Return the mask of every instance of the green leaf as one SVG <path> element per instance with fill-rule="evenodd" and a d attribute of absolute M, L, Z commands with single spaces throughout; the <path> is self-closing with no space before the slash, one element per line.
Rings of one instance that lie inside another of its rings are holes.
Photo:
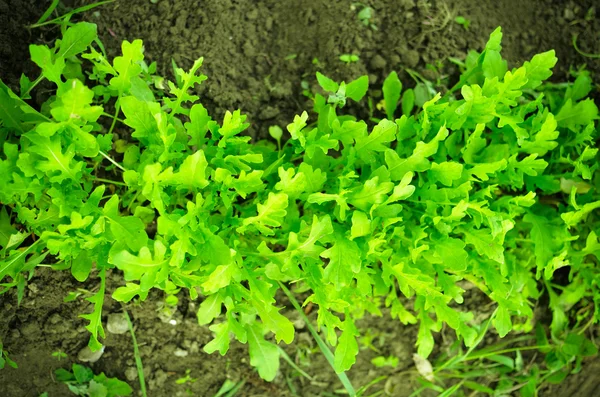
<path fill-rule="evenodd" d="M 368 217 L 364 212 L 358 210 L 353 212 L 352 219 L 351 235 L 351 239 L 364 236 L 369 235 L 371 231 L 371 222 Z"/>
<path fill-rule="evenodd" d="M 212 294 L 205 299 L 200 306 L 197 312 L 198 325 L 205 325 L 210 323 L 217 317 L 221 314 L 221 308 L 223 300 L 220 294 Z"/>
<path fill-rule="evenodd" d="M 368 163 L 372 163 L 376 161 L 375 153 L 385 151 L 389 148 L 388 144 L 394 140 L 396 135 L 397 125 L 393 122 L 386 119 L 382 120 L 375 126 L 370 134 L 361 137 L 356 140 L 355 150 L 360 159 Z"/>
<path fill-rule="evenodd" d="M 218 350 L 221 355 L 225 355 L 229 348 L 230 342 L 230 326 L 228 321 L 222 323 L 213 325 L 208 328 L 215 333 L 214 339 L 204 346 L 203 350 L 207 353 L 210 354 Z"/>
<path fill-rule="evenodd" d="M 178 189 L 189 189 L 193 188 L 197 189 L 201 189 L 207 186 L 210 183 L 206 177 L 206 172 L 208 164 L 203 151 L 199 150 L 193 154 L 186 157 L 177 172 L 173 174 L 171 178 L 169 178 L 168 182 L 176 185 Z"/>
<path fill-rule="evenodd" d="M 390 182 L 379 182 L 379 177 L 377 176 L 366 181 L 359 191 L 357 191 L 349 197 L 348 202 L 355 206 L 357 208 L 364 211 L 369 211 L 373 205 L 385 202 L 387 198 L 387 194 L 391 192 L 394 188 L 394 183 Z"/>
<path fill-rule="evenodd" d="M 126 283 L 126 286 L 118 287 L 113 293 L 112 297 L 117 301 L 124 302 L 128 302 L 132 299 L 137 295 L 139 295 L 141 300 L 143 300 L 147 297 L 148 291 L 143 291 L 139 285 L 134 283 Z"/>
<path fill-rule="evenodd" d="M 574 105 L 572 99 L 568 99 L 555 117 L 559 127 L 567 128 L 577 133 L 579 126 L 588 125 L 598 118 L 598 108 L 592 99 L 588 98 L 575 104 Z"/>
<path fill-rule="evenodd" d="M 122 55 L 114 58 L 113 63 L 114 70 L 116 71 L 117 75 L 110 80 L 110 87 L 115 90 L 121 95 L 128 91 L 131 88 L 132 84 L 131 80 L 139 75 L 142 71 L 141 63 L 144 59 L 143 50 L 143 41 L 138 39 L 131 42 L 124 40 L 121 45 Z"/>
<path fill-rule="evenodd" d="M 561 214 L 561 217 L 565 223 L 568 227 L 572 227 L 577 224 L 581 222 L 586 216 L 596 209 L 600 208 L 600 200 L 595 202 L 585 204 L 578 210 Z"/>
<path fill-rule="evenodd" d="M 455 238 L 447 238 L 435 243 L 435 251 L 441 260 L 444 267 L 448 268 L 454 271 L 464 271 L 467 266 L 468 253 L 464 250 L 465 246 L 464 242 Z"/>
<path fill-rule="evenodd" d="M 397 73 L 393 70 L 387 77 L 384 81 L 382 89 L 385 103 L 385 107 L 386 115 L 389 120 L 393 120 L 395 111 L 396 110 L 402 89 L 402 84 L 398 77 Z"/>
<path fill-rule="evenodd" d="M 253 324 L 246 327 L 248 334 L 248 342 L 250 358 L 250 364 L 258 369 L 259 374 L 261 378 L 269 382 L 273 380 L 277 374 L 279 367 L 279 350 L 276 345 L 265 340 L 262 334 L 261 328 L 259 324 Z"/>
<path fill-rule="evenodd" d="M 207 280 L 203 283 L 201 285 L 207 295 L 208 294 L 215 293 L 221 289 L 226 287 L 230 284 L 234 271 L 234 265 L 230 263 L 231 264 L 217 266 L 215 270 L 210 274 Z"/>
<path fill-rule="evenodd" d="M 324 274 L 325 278 L 338 290 L 350 285 L 354 276 L 360 272 L 361 266 L 361 251 L 356 243 L 339 234 L 335 236 L 333 246 L 319 254 L 321 257 L 329 259 L 329 263 L 325 269 Z"/>
<path fill-rule="evenodd" d="M 48 80 L 57 84 L 61 84 L 62 82 L 61 76 L 65 67 L 65 61 L 64 57 L 59 57 L 53 61 L 53 59 L 51 50 L 45 45 L 30 45 L 29 49 L 30 51 L 31 60 L 42 69 L 42 75 Z"/>
<path fill-rule="evenodd" d="M 415 94 L 413 88 L 408 88 L 410 89 L 405 90 L 403 94 L 402 95 L 402 111 L 403 115 L 408 116 L 411 114 L 415 104 Z"/>
<path fill-rule="evenodd" d="M 321 73 L 320 72 L 316 72 L 316 74 L 317 80 L 319 84 L 325 91 L 334 93 L 338 91 L 339 86 L 340 85 L 335 82 Z"/>
<path fill-rule="evenodd" d="M 473 229 L 469 231 L 465 231 L 465 242 L 474 246 L 479 255 L 484 255 L 493 260 L 501 264 L 505 263 L 503 246 L 493 239 L 491 232 L 491 230 L 485 229 Z"/>
<path fill-rule="evenodd" d="M 497 331 L 500 338 L 504 337 L 511 331 L 513 327 L 510 314 L 506 308 L 499 306 L 497 310 L 496 316 L 493 318 L 492 322 Z"/>
<path fill-rule="evenodd" d="M 17 229 L 12 226 L 10 218 L 7 212 L 6 207 L 2 207 L 0 210 L 0 246 L 4 249 L 8 248 L 8 243 L 12 235 L 16 233 Z"/>
<path fill-rule="evenodd" d="M 129 249 L 136 252 L 147 245 L 148 239 L 143 222 L 139 218 L 132 216 L 128 216 L 122 217 L 119 213 L 119 200 L 117 195 L 113 195 L 109 201 L 105 205 L 103 211 L 104 215 L 109 220 L 110 228 L 115 240 L 125 243 Z"/>
<path fill-rule="evenodd" d="M 286 209 L 288 206 L 288 196 L 284 193 L 277 193 L 277 194 L 270 192 L 268 196 L 267 201 L 263 204 L 257 203 L 258 215 L 244 219 L 241 227 L 236 230 L 243 234 L 248 226 L 252 225 L 262 234 L 268 236 L 275 234 L 272 228 L 281 227 L 283 220 L 287 213 Z"/>
<path fill-rule="evenodd" d="M 124 123 L 128 126 L 134 129 L 132 137 L 139 139 L 142 138 L 151 138 L 153 134 L 156 134 L 158 127 L 154 118 L 151 113 L 147 103 L 140 100 L 132 96 L 124 96 L 119 101 L 120 105 L 125 117 Z"/>
<path fill-rule="evenodd" d="M 540 86 L 542 82 L 548 79 L 552 74 L 552 69 L 556 64 L 558 60 L 555 55 L 554 49 L 546 52 L 534 55 L 531 61 L 527 61 L 522 65 L 526 70 L 526 75 L 528 80 L 527 84 L 522 88 L 526 89 L 534 89 Z"/>
<path fill-rule="evenodd" d="M 102 106 L 92 106 L 94 99 L 94 92 L 83 84 L 80 80 L 72 79 L 60 84 L 57 93 L 57 101 L 53 103 L 51 112 L 53 117 L 58 121 L 69 121 L 80 125 L 82 121 L 95 122 L 99 118 L 103 111 Z"/>
<path fill-rule="evenodd" d="M 367 75 L 364 75 L 351 82 L 346 85 L 346 97 L 350 98 L 357 102 L 361 100 L 367 93 L 369 80 Z"/>
<path fill-rule="evenodd" d="M 80 22 L 68 28 L 63 35 L 57 54 L 58 57 L 68 58 L 81 53 L 86 50 L 97 37 L 97 28 L 94 23 Z"/>
<path fill-rule="evenodd" d="M 33 135 L 28 135 L 30 140 L 32 141 L 32 145 L 29 149 L 30 152 L 35 154 L 40 157 L 34 161 L 36 168 L 47 174 L 51 182 L 62 183 L 66 178 L 75 181 L 80 181 L 83 163 L 74 161 L 75 154 L 73 146 L 67 147 L 65 152 L 63 152 L 63 146 L 60 138 L 57 136 L 50 138 Z"/>
<path fill-rule="evenodd" d="M 126 281 L 140 280 L 143 277 L 150 279 L 154 282 L 158 272 L 169 261 L 165 257 L 166 249 L 160 241 L 154 241 L 154 253 L 151 252 L 149 248 L 145 246 L 140 249 L 138 256 L 131 254 L 128 250 L 123 250 L 116 253 L 110 259 L 111 263 L 124 272 L 124 277 Z"/>
<path fill-rule="evenodd" d="M 99 341 L 99 337 L 104 338 L 105 334 L 102 324 L 102 310 L 104 301 L 105 285 L 105 268 L 102 268 L 99 273 L 100 283 L 100 288 L 97 293 L 85 299 L 93 304 L 93 313 L 78 316 L 89 321 L 89 324 L 85 327 L 91 334 L 91 336 L 88 345 L 92 352 L 99 350 L 103 347 Z"/>
<path fill-rule="evenodd" d="M 339 373 L 349 370 L 356 361 L 356 357 L 359 351 L 356 336 L 358 336 L 358 332 L 352 320 L 348 315 L 342 324 L 342 333 L 338 341 L 338 344 L 335 350 L 334 361 L 334 369 Z"/>
<path fill-rule="evenodd" d="M 453 162 L 445 162 L 438 164 L 433 162 L 429 171 L 429 175 L 430 175 L 433 181 L 437 181 L 446 186 L 452 186 L 453 181 L 460 179 L 462 174 L 463 169 L 463 165 L 459 163 Z"/>
<path fill-rule="evenodd" d="M 86 251 L 82 251 L 73 261 L 71 268 L 71 272 L 73 276 L 76 280 L 80 282 L 84 282 L 88 277 L 91 271 L 93 264 L 92 257 L 91 259 Z"/>
<path fill-rule="evenodd" d="M 407 158 L 402 159 L 395 151 L 390 149 L 385 151 L 385 162 L 387 163 L 390 174 L 393 181 L 401 180 L 405 175 L 407 173 L 413 171 L 422 172 L 431 168 L 431 164 L 428 158 L 436 154 L 438 150 L 439 142 L 445 139 L 448 135 L 448 131 L 445 127 L 441 127 L 436 136 L 429 143 L 421 142 L 417 142 L 417 144 L 411 155 Z"/>

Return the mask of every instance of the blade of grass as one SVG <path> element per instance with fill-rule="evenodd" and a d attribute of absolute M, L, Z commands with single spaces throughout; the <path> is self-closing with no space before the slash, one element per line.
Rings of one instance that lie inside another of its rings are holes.
<path fill-rule="evenodd" d="M 127 311 L 124 308 L 124 314 L 128 324 L 129 330 L 131 334 L 133 344 L 135 360 L 137 369 L 141 392 L 143 397 L 147 397 L 146 390 L 144 375 L 143 366 L 137 342 L 130 317 Z"/>
<path fill-rule="evenodd" d="M 356 397 L 356 392 L 345 372 L 337 373 L 335 370 L 333 353 L 330 350 L 311 323 L 300 306 L 300 305 L 291 292 L 282 282 L 278 282 L 281 288 L 290 300 L 291 303 L 301 316 L 305 322 L 307 327 L 318 345 L 323 354 L 346 390 L 351 397 Z"/>
<path fill-rule="evenodd" d="M 37 24 L 43 23 L 44 22 L 49 18 L 52 13 L 56 8 L 58 5 L 60 1 L 61 0 L 53 0 L 51 4 L 48 8 L 36 23 Z"/>
<path fill-rule="evenodd" d="M 223 383 L 223 384 L 217 393 L 212 397 L 233 397 L 241 388 L 245 383 L 245 379 L 241 380 L 240 382 L 236 383 L 228 379 Z"/>
<path fill-rule="evenodd" d="M 80 7 L 52 20 L 43 22 L 38 22 L 29 26 L 29 28 L 35 28 L 51 24 L 56 24 L 62 22 L 63 19 L 69 18 L 75 14 L 84 12 L 100 6 L 114 2 L 116 0 L 104 0 L 106 1 L 101 1 L 91 4 Z"/>

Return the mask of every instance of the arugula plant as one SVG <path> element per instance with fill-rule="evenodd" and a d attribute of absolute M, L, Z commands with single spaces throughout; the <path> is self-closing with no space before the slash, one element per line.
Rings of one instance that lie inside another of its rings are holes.
<path fill-rule="evenodd" d="M 90 368 L 77 364 L 73 364 L 71 372 L 61 368 L 55 371 L 56 380 L 65 384 L 73 394 L 78 396 L 95 397 L 121 397 L 131 395 L 133 391 L 128 384 L 116 378 L 109 378 L 103 373 L 96 376 Z"/>
<path fill-rule="evenodd" d="M 334 351 L 330 361 L 339 374 L 353 366 L 359 349 L 356 320 L 368 314 L 381 316 L 383 307 L 402 324 L 418 324 L 417 352 L 424 359 L 435 349 L 434 335 L 446 326 L 468 347 L 475 346 L 481 325 L 462 305 L 465 285 L 478 288 L 498 307 L 490 323 L 500 336 L 534 329 L 533 303 L 547 291 L 553 315 L 550 335 L 558 341 L 569 337 L 571 307 L 585 301 L 587 321 L 597 323 L 600 318 L 598 211 L 600 205 L 596 119 L 599 111 L 591 99 L 584 99 L 593 87 L 583 74 L 565 89 L 550 89 L 542 84 L 557 61 L 553 50 L 538 55 L 511 71 L 501 57 L 501 29 L 494 31 L 482 53 L 471 53 L 459 82 L 446 94 L 427 98 L 406 92 L 402 97 L 402 116 L 372 125 L 341 112 L 347 100 L 360 101 L 368 90 L 368 77 L 340 84 L 319 73 L 316 78 L 327 95 L 315 94 L 313 113 L 299 114 L 286 128 L 292 138 L 280 146 L 281 128 L 270 131 L 275 140 L 253 141 L 242 133 L 250 126 L 240 111 L 227 112 L 221 122 L 213 119 L 191 91 L 206 78 L 200 71 L 202 57 L 187 71 L 177 67 L 174 83 L 155 76 L 156 65 L 144 62 L 143 41 L 123 42 L 121 55 L 110 61 L 99 44 L 94 24 L 80 23 L 68 28 L 55 46 L 30 46 L 32 58 L 43 70 L 35 81 L 23 78 L 20 97 L 0 82 L 0 175 L 0 279 L 5 289 L 16 287 L 21 299 L 28 278 L 40 263 L 67 270 L 82 283 L 92 275 L 100 287 L 89 299 L 93 311 L 83 315 L 91 334 L 90 349 L 101 349 L 104 332 L 102 321 L 106 274 L 122 271 L 124 282 L 111 296 L 118 301 L 144 300 L 153 287 L 169 292 L 180 289 L 202 302 L 197 313 L 199 325 L 209 325 L 216 337 L 203 348 L 208 353 L 227 353 L 232 338 L 249 345 L 250 362 L 264 379 L 273 380 L 278 371 L 280 351 L 274 342 L 292 343 L 295 329 L 276 299 L 278 291 L 290 292 L 317 306 L 316 327 Z M 55 94 L 38 110 L 25 101 L 34 86 L 45 79 L 56 86 Z M 392 77 L 386 81 L 386 113 L 394 116 L 402 86 Z M 568 281 L 554 275 L 568 271 Z M 107 106 L 115 109 L 113 116 L 104 112 Z M 82 61 L 91 65 L 83 74 Z"/>

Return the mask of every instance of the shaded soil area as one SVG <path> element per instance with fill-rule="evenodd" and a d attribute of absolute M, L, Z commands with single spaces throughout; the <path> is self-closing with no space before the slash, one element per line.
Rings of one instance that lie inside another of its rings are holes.
<path fill-rule="evenodd" d="M 349 80 L 368 73 L 374 102 L 381 98 L 380 85 L 389 71 L 396 70 L 407 87 L 412 84 L 406 69 L 414 69 L 433 81 L 440 80 L 440 88 L 456 77 L 456 69 L 447 57 L 463 58 L 469 49 L 480 50 L 495 27 L 504 27 L 503 55 L 515 66 L 539 52 L 554 48 L 559 59 L 553 79 L 563 81 L 570 78 L 569 69 L 586 63 L 595 82 L 600 82 L 600 60 L 582 56 L 573 48 L 572 37 L 577 34 L 580 51 L 600 54 L 600 8 L 595 0 L 570 1 L 540 0 L 458 0 L 454 1 L 398 0 L 362 1 L 374 10 L 367 27 L 357 17 L 362 6 L 348 1 L 310 0 L 219 0 L 203 2 L 196 6 L 186 0 L 120 0 L 84 15 L 85 19 L 98 24 L 100 34 L 108 51 L 116 56 L 122 40 L 144 39 L 147 59 L 158 62 L 160 73 L 171 75 L 171 58 L 181 67 L 189 67 L 196 58 L 204 56 L 203 72 L 210 78 L 199 88 L 201 100 L 213 115 L 221 118 L 225 111 L 240 108 L 249 116 L 252 134 L 265 136 L 269 125 L 286 125 L 300 112 L 313 106 L 302 94 L 303 85 L 315 89 L 317 70 L 338 80 Z M 197 302 L 190 302 L 183 293 L 173 317 L 164 318 L 163 296 L 157 292 L 140 305 L 126 306 L 135 324 L 150 396 L 213 396 L 226 381 L 245 382 L 237 396 L 320 396 L 341 387 L 301 321 L 296 321 L 298 333 L 294 344 L 285 348 L 293 361 L 313 379 L 302 378 L 282 359 L 282 371 L 273 383 L 263 382 L 249 365 L 246 347 L 235 342 L 225 357 L 204 354 L 201 349 L 212 337 L 207 327 L 197 325 L 195 314 Z M 20 308 L 13 292 L 0 296 L 0 338 L 21 368 L 0 370 L 0 397 L 36 397 L 47 391 L 50 397 L 70 395 L 65 386 L 54 382 L 53 371 L 76 361 L 78 353 L 87 343 L 88 335 L 78 314 L 91 311 L 84 294 L 73 302 L 63 303 L 64 296 L 80 287 L 92 291 L 99 286 L 93 279 L 81 286 L 67 274 L 42 268 L 31 281 Z M 366 318 L 361 324 L 362 333 L 372 336 L 372 348 L 365 341 L 359 360 L 348 375 L 357 387 L 383 375 L 390 375 L 370 391 L 384 390 L 390 396 L 407 396 L 416 388 L 412 358 L 416 329 L 390 320 L 386 312 L 382 318 Z M 35 78 L 37 71 L 28 58 L 28 45 L 58 35 L 57 27 L 29 30 L 24 27 L 38 19 L 48 2 L 32 0 L 0 0 L 0 78 L 15 87 L 22 71 Z M 91 368 L 125 380 L 134 388 L 138 387 L 130 335 L 107 334 L 105 354 Z M 596 360 L 556 389 L 545 389 L 541 395 L 585 397 L 599 395 L 597 373 L 600 363 Z M 109 298 L 111 292 L 122 283 L 122 274 L 114 273 L 109 277 L 104 318 L 123 309 Z M 370 362 L 374 357 L 392 355 L 400 359 L 396 369 L 377 369 Z M 338 60 L 341 54 L 358 54 L 360 62 L 347 64 Z M 459 15 L 471 20 L 468 31 L 453 20 Z M 176 384 L 188 369 L 196 383 Z M 466 303 L 473 307 L 483 307 L 476 296 Z M 60 350 L 69 356 L 59 361 L 51 355 Z M 67 4 L 74 6 L 90 3 L 72 0 Z M 283 313 L 294 318 L 295 312 L 285 308 Z M 366 109 L 356 107 L 355 112 L 366 113 Z"/>

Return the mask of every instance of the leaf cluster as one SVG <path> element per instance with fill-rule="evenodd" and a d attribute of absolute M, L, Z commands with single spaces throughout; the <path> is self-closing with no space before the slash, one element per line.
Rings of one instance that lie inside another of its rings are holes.
<path fill-rule="evenodd" d="M 97 40 L 95 24 L 80 23 L 68 28 L 54 47 L 31 46 L 31 56 L 42 69 L 40 77 L 56 85 L 55 94 L 38 110 L 25 101 L 32 85 L 22 78 L 21 97 L 0 82 L 0 202 L 0 280 L 22 292 L 28 275 L 42 262 L 71 271 L 76 280 L 85 281 L 93 272 L 99 279 L 100 289 L 89 298 L 94 310 L 87 315 L 91 349 L 101 349 L 103 305 L 107 272 L 122 271 L 124 282 L 111 296 L 117 301 L 144 300 L 152 289 L 188 291 L 191 299 L 202 299 L 198 312 L 199 324 L 209 324 L 215 337 L 203 350 L 226 354 L 232 338 L 248 344 L 251 363 L 267 381 L 276 377 L 280 352 L 273 341 L 291 343 L 295 329 L 276 299 L 281 283 L 290 283 L 317 308 L 316 324 L 335 351 L 334 366 L 339 373 L 353 366 L 358 350 L 356 321 L 366 314 L 381 316 L 385 308 L 401 324 L 418 324 L 417 353 L 425 359 L 433 352 L 436 333 L 448 326 L 467 347 L 475 345 L 480 324 L 463 304 L 466 289 L 477 288 L 498 308 L 491 324 L 500 336 L 533 329 L 535 303 L 544 291 L 550 295 L 553 337 L 564 340 L 570 327 L 569 310 L 582 301 L 593 324 L 600 320 L 598 212 L 600 205 L 597 138 L 598 107 L 587 96 L 593 87 L 585 71 L 565 88 L 543 85 L 557 61 L 553 50 L 538 55 L 511 71 L 500 55 L 501 30 L 494 31 L 482 53 L 470 53 L 459 83 L 448 93 L 415 102 L 415 94 L 401 95 L 402 85 L 394 73 L 384 83 L 386 117 L 373 125 L 341 111 L 347 100 L 360 101 L 368 91 L 368 77 L 340 84 L 319 73 L 316 78 L 327 95 L 315 94 L 313 111 L 300 114 L 286 127 L 291 138 L 280 146 L 281 130 L 273 129 L 275 140 L 253 141 L 243 133 L 250 126 L 241 111 L 227 112 L 222 120 L 213 120 L 193 90 L 207 78 L 200 73 L 202 57 L 187 71 L 175 66 L 176 81 L 166 83 L 144 59 L 143 42 L 122 42 L 122 54 L 109 62 Z M 111 105 L 117 111 L 113 117 L 104 113 Z M 400 97 L 402 115 L 395 119 Z"/>

